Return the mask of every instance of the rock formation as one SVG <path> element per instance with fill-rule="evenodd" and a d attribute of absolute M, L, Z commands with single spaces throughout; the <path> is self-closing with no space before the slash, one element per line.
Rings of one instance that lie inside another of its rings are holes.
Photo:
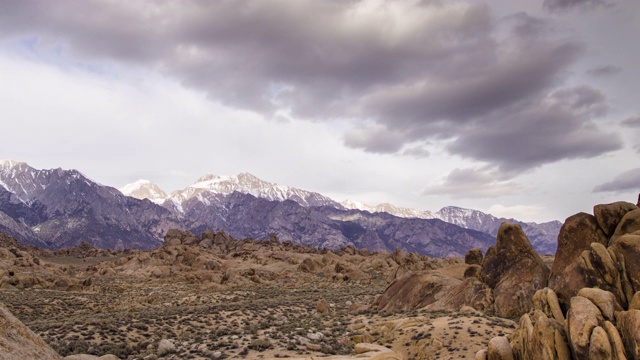
<path fill-rule="evenodd" d="M 529 311 L 532 306 L 533 293 L 547 285 L 549 270 L 534 249 L 519 225 L 503 222 L 498 232 L 496 246 L 491 246 L 484 257 L 479 249 L 471 249 L 465 257 L 465 265 L 452 266 L 442 269 L 413 272 L 398 278 L 371 304 L 371 309 L 381 311 L 390 311 L 423 308 L 432 311 L 442 310 L 458 311 L 466 305 L 483 312 L 492 311 L 502 317 L 517 317 Z"/>
<path fill-rule="evenodd" d="M 477 354 L 476 359 L 483 359 L 493 351 L 494 359 L 636 359 L 640 359 L 640 251 L 640 209 L 631 203 L 617 202 L 611 204 L 595 205 L 593 216 L 581 212 L 567 219 L 560 232 L 558 248 L 549 281 L 549 287 L 537 291 L 533 297 L 531 310 L 520 318 L 520 324 L 508 341 L 508 350 L 503 337 L 490 341 L 488 349 Z M 495 352 L 496 344 L 500 344 L 501 353 Z"/>
<path fill-rule="evenodd" d="M 0 304 L 0 360 L 29 359 L 55 360 L 63 359 L 37 335 L 24 325 L 7 310 L 4 305 Z"/>
<path fill-rule="evenodd" d="M 500 227 L 495 247 L 488 250 L 482 266 L 481 279 L 493 289 L 493 295 L 495 299 L 494 309 L 498 315 L 506 317 L 519 316 L 529 311 L 532 305 L 531 301 L 533 295 L 537 290 L 546 286 L 549 270 L 533 248 L 519 225 L 504 223 Z"/>

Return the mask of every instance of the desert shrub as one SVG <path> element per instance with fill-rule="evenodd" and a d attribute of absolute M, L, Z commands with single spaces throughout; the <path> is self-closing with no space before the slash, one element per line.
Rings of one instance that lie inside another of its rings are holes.
<path fill-rule="evenodd" d="M 77 340 L 65 341 L 58 343 L 52 344 L 54 348 L 60 355 L 64 356 L 87 353 L 90 347 L 90 343 L 84 340 L 79 339 Z"/>
<path fill-rule="evenodd" d="M 248 347 L 250 349 L 262 352 L 272 347 L 271 342 L 267 339 L 256 339 L 252 340 Z"/>

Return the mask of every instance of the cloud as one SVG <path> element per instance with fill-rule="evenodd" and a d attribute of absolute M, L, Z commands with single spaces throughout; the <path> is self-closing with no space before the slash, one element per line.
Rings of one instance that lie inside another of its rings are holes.
<path fill-rule="evenodd" d="M 622 68 L 617 66 L 609 65 L 605 66 L 603 66 L 590 69 L 586 71 L 587 74 L 596 77 L 606 77 L 614 75 L 619 73 L 622 72 Z"/>
<path fill-rule="evenodd" d="M 580 88 L 558 91 L 568 76 L 568 68 L 581 57 L 584 45 L 563 36 L 552 21 L 520 13 L 497 19 L 487 4 L 471 2 L 353 0 L 349 1 L 277 0 L 177 1 L 145 2 L 93 0 L 78 2 L 33 0 L 3 3 L 0 13 L 0 38 L 38 39 L 38 46 L 59 46 L 62 56 L 85 62 L 112 61 L 147 68 L 177 79 L 184 85 L 204 91 L 212 99 L 233 107 L 254 111 L 270 119 L 283 112 L 292 118 L 319 121 L 347 119 L 353 123 L 342 139 L 346 146 L 376 153 L 402 153 L 413 144 L 447 139 L 449 153 L 488 163 L 503 171 L 524 170 L 564 159 L 593 157 L 620 148 L 621 140 L 599 129 L 596 118 L 606 112 L 606 98 L 595 89 Z M 549 8 L 574 6 L 547 0 Z"/>
<path fill-rule="evenodd" d="M 512 181 L 499 180 L 500 176 L 493 170 L 485 168 L 466 168 L 464 169 L 456 168 L 446 177 L 440 181 L 428 187 L 423 193 L 425 195 L 447 195 L 456 198 L 478 198 L 508 196 L 520 193 L 525 189 L 522 186 Z"/>
<path fill-rule="evenodd" d="M 487 213 L 489 213 L 497 217 L 509 218 L 522 219 L 541 218 L 548 217 L 547 211 L 544 207 L 537 205 L 521 205 L 507 206 L 500 204 L 493 204 L 487 209 Z"/>
<path fill-rule="evenodd" d="M 594 188 L 593 192 L 622 192 L 631 190 L 640 191 L 640 168 L 636 168 L 622 173 L 614 178 L 612 181 L 604 183 L 599 185 Z"/>
<path fill-rule="evenodd" d="M 401 154 L 404 156 L 409 156 L 420 159 L 421 158 L 427 158 L 431 155 L 430 153 L 425 147 L 421 146 L 413 146 L 404 149 Z"/>
<path fill-rule="evenodd" d="M 640 127 L 640 116 L 634 116 L 626 118 L 622 121 L 622 125 L 628 127 Z"/>
<path fill-rule="evenodd" d="M 577 87 L 554 92 L 548 96 L 518 108 L 496 113 L 494 116 L 472 125 L 448 146 L 449 151 L 473 159 L 497 165 L 502 172 L 515 174 L 545 164 L 565 159 L 594 157 L 604 153 L 620 149 L 623 141 L 617 134 L 604 133 L 588 120 L 606 113 L 607 107 L 602 94 L 597 90 L 586 87 Z"/>
<path fill-rule="evenodd" d="M 600 7 L 607 7 L 612 6 L 611 2 L 604 0 L 544 0 L 543 4 L 543 8 L 551 12 L 560 12 L 578 9 L 583 10 L 591 10 Z"/>

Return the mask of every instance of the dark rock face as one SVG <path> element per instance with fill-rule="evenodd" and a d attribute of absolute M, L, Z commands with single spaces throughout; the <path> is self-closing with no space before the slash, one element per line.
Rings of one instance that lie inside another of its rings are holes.
<path fill-rule="evenodd" d="M 590 248 L 591 243 L 596 242 L 607 246 L 608 239 L 601 229 L 595 217 L 589 214 L 583 213 L 578 213 L 566 219 L 560 231 L 558 238 L 558 248 L 552 268 L 549 281 L 550 287 L 553 288 L 563 272 L 570 264 L 578 258 L 583 251 Z"/>
<path fill-rule="evenodd" d="M 529 242 L 519 225 L 507 223 L 503 223 L 499 230 L 495 248 L 488 250 L 482 266 L 481 279 L 493 289 L 496 313 L 502 316 L 509 317 L 519 316 L 529 311 L 532 306 L 532 297 L 536 291 L 546 286 L 549 270 Z"/>
<path fill-rule="evenodd" d="M 638 207 L 631 203 L 621 201 L 609 204 L 601 204 L 594 206 L 594 215 L 599 226 L 608 239 L 613 235 L 616 228 L 626 213 L 637 209 Z"/>
<path fill-rule="evenodd" d="M 476 248 L 472 248 L 474 249 L 469 250 L 465 256 L 465 264 L 474 265 L 481 265 L 483 260 L 483 255 L 481 249 Z"/>

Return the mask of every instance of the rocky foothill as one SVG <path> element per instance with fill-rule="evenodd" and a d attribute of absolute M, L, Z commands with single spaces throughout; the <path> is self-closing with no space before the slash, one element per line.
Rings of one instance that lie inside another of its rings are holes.
<path fill-rule="evenodd" d="M 27 358 L 110 359 L 231 359 L 235 358 L 344 359 L 640 359 L 640 207 L 629 202 L 596 205 L 592 214 L 580 213 L 568 218 L 560 231 L 556 256 L 539 256 L 518 224 L 502 223 L 495 242 L 486 252 L 472 248 L 464 258 L 435 259 L 399 250 L 374 252 L 349 246 L 338 250 L 321 249 L 279 240 L 274 234 L 267 240 L 235 239 L 224 232 L 205 231 L 200 236 L 187 231 L 168 230 L 163 245 L 151 251 L 133 250 L 98 250 L 87 243 L 54 252 L 21 245 L 9 237 L 0 236 L 0 293 L 4 306 L 0 307 L 0 359 Z"/>

